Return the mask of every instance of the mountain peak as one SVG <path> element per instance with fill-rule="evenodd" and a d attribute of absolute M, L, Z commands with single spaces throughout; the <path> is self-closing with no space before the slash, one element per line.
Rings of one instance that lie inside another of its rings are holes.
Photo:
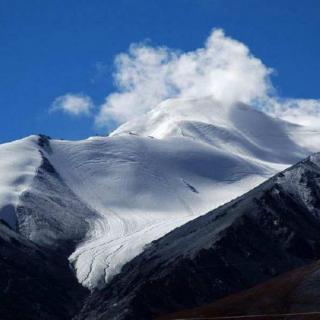
<path fill-rule="evenodd" d="M 147 113 L 132 120 L 122 125 L 111 134 L 112 135 L 124 134 L 130 132 L 144 136 L 152 136 L 156 138 L 164 138 L 170 136 L 179 134 L 178 128 L 180 123 L 187 122 L 198 122 L 222 126 L 228 126 L 229 122 L 228 118 L 228 114 L 232 108 L 236 107 L 235 105 L 225 106 L 211 96 L 208 96 L 201 99 L 188 99 L 184 98 L 168 99 L 159 104 L 159 105 Z"/>
<path fill-rule="evenodd" d="M 277 163 L 293 163 L 313 152 L 318 151 L 320 146 L 317 141 L 310 143 L 310 135 L 308 131 L 298 126 L 270 116 L 263 112 L 243 103 L 237 103 L 229 105 L 222 104 L 211 96 L 200 99 L 170 99 L 163 102 L 147 113 L 122 125 L 111 134 L 111 136 L 127 135 L 128 134 L 161 139 L 183 138 L 206 144 L 216 148 L 225 150 L 232 154 L 240 154 L 246 157 Z M 320 136 L 320 132 L 312 131 L 312 135 Z"/>

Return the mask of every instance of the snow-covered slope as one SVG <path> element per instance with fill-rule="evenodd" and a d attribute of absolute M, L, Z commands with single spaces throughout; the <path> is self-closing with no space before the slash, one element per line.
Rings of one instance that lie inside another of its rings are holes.
<path fill-rule="evenodd" d="M 16 219 L 15 210 L 18 204 L 20 195 L 27 190 L 41 162 L 41 157 L 37 147 L 38 136 L 31 136 L 27 138 L 13 142 L 0 145 L 0 218 L 6 221 L 12 228 L 16 228 Z"/>
<path fill-rule="evenodd" d="M 0 211 L 6 222 L 15 215 L 12 211 L 9 218 L 5 206 L 18 207 L 17 214 L 19 228 L 37 243 L 51 245 L 61 240 L 80 241 L 70 257 L 80 282 L 90 288 L 101 286 L 119 271 L 124 264 L 142 251 L 146 244 L 190 220 L 244 193 L 275 173 L 298 161 L 318 148 L 317 141 L 306 146 L 305 132 L 301 128 L 270 117 L 241 104 L 224 108 L 210 98 L 199 100 L 172 100 L 165 102 L 145 116 L 122 126 L 108 137 L 97 137 L 77 142 L 41 139 L 35 144 L 34 137 L 10 144 L 6 148 L 15 148 L 14 154 L 23 154 L 24 165 L 5 153 L 1 154 L 0 168 L 1 190 L 8 190 L 6 186 L 12 186 L 21 192 L 4 191 L 5 199 L 0 201 Z M 21 193 L 25 188 L 25 183 L 20 184 L 20 177 L 31 170 L 33 178 L 28 183 L 28 192 Z M 9 169 L 13 171 L 13 177 L 4 179 Z M 33 143 L 30 153 L 23 151 Z"/>
<path fill-rule="evenodd" d="M 320 258 L 320 152 L 280 173 L 242 196 L 172 231 L 160 239 L 156 240 L 138 256 L 125 265 L 120 273 L 112 279 L 104 289 L 94 291 L 87 300 L 85 306 L 76 319 L 87 320 L 95 319 L 104 320 L 149 320 L 161 315 L 210 303 L 218 299 L 254 286 L 287 271 Z M 318 274 L 305 283 L 305 289 L 300 290 L 300 303 L 307 293 L 311 295 L 310 303 L 314 302 L 313 307 L 318 301 L 319 289 Z M 287 296 L 282 296 L 279 305 L 288 306 Z M 175 319 L 185 318 L 176 314 Z M 282 285 L 290 285 L 290 280 Z M 306 299 L 306 304 L 301 307 L 308 307 Z"/>
<path fill-rule="evenodd" d="M 264 113 L 240 103 L 236 105 L 225 106 L 209 97 L 198 100 L 184 99 L 167 100 L 148 113 L 121 126 L 113 132 L 112 136 L 128 133 L 154 137 L 160 139 L 171 137 L 186 137 L 195 141 L 205 143 L 231 153 L 264 161 L 279 163 L 291 163 L 305 153 L 307 149 L 318 152 L 319 144 L 317 138 L 320 132 L 279 120 L 268 116 Z"/>
<path fill-rule="evenodd" d="M 206 212 L 213 206 L 221 204 L 249 189 L 273 171 L 266 165 L 259 165 L 253 161 L 249 161 L 203 144 L 198 144 L 185 138 L 160 140 L 128 135 L 115 137 L 92 139 L 78 143 L 54 141 L 50 143 L 53 152 L 49 159 L 66 183 L 79 198 L 100 214 L 100 218 L 89 220 L 91 226 L 88 240 L 84 241 L 72 255 L 71 259 L 75 264 L 79 281 L 90 287 L 95 287 L 102 281 L 101 285 L 120 270 L 121 266 L 142 251 L 144 245 L 191 219 Z"/>

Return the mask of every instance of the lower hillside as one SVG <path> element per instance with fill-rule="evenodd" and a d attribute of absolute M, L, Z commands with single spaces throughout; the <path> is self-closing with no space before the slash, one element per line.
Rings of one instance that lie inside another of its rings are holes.
<path fill-rule="evenodd" d="M 10 229 L 8 225 L 0 221 L 0 320 L 34 319 L 57 320 L 70 320 L 79 309 L 83 302 L 83 298 L 89 293 L 80 285 L 79 285 L 73 271 L 69 266 L 68 260 L 56 253 L 50 252 L 42 249 Z"/>
<path fill-rule="evenodd" d="M 264 319 L 270 319 L 271 315 L 284 314 L 291 315 L 281 317 L 272 316 L 272 318 L 280 319 L 320 319 L 320 262 L 318 261 L 307 266 L 299 268 L 277 277 L 265 283 L 253 288 L 217 301 L 214 303 L 201 307 L 176 313 L 158 318 L 157 320 L 163 320 L 205 318 L 211 318 L 232 316 L 257 315 L 266 315 Z"/>

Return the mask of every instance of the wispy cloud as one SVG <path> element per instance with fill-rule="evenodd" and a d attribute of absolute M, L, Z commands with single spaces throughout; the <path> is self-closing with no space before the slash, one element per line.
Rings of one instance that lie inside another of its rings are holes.
<path fill-rule="evenodd" d="M 275 117 L 280 118 L 286 121 L 304 126 L 313 127 L 320 127 L 320 99 L 288 99 L 274 98 L 270 98 L 264 106 L 264 111 Z"/>
<path fill-rule="evenodd" d="M 61 111 L 68 114 L 76 116 L 85 115 L 90 115 L 94 105 L 90 97 L 86 95 L 82 94 L 77 94 L 70 93 L 63 95 L 56 98 L 55 99 L 52 104 L 50 110 L 51 112 L 60 111 Z"/>

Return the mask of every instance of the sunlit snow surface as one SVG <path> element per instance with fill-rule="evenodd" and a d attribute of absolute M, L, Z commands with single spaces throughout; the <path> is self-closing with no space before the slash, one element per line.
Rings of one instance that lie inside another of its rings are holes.
<path fill-rule="evenodd" d="M 320 133 L 277 120 L 244 105 L 222 108 L 211 98 L 199 100 L 171 100 L 165 102 L 145 116 L 121 126 L 109 137 L 97 137 L 78 142 L 50 140 L 51 151 L 45 155 L 71 190 L 89 208 L 99 215 L 90 215 L 86 219 L 90 226 L 87 234 L 70 257 L 81 283 L 90 288 L 102 286 L 119 271 L 124 264 L 142 251 L 144 246 L 182 224 L 242 194 L 277 172 L 318 150 Z M 36 172 L 28 166 L 37 167 L 39 159 L 34 155 L 40 152 L 29 149 L 29 139 L 12 143 L 18 154 L 22 148 L 27 148 L 29 152 L 23 152 L 28 170 L 21 168 L 21 161 L 12 169 L 17 180 L 7 177 L 6 172 L 9 165 L 13 165 L 7 153 L 1 153 L 0 166 L 0 209 L 6 203 L 10 203 L 10 194 L 15 195 L 20 188 L 19 176 L 25 176 L 25 172 Z M 5 192 L 7 184 L 12 187 Z"/>
<path fill-rule="evenodd" d="M 41 157 L 39 152 L 37 149 L 37 144 L 38 136 L 30 136 L 30 137 L 13 142 L 0 145 L 0 218 L 6 221 L 12 228 L 16 229 L 16 216 L 14 212 L 19 200 L 20 195 L 27 190 L 35 174 L 37 169 L 41 163 Z"/>

